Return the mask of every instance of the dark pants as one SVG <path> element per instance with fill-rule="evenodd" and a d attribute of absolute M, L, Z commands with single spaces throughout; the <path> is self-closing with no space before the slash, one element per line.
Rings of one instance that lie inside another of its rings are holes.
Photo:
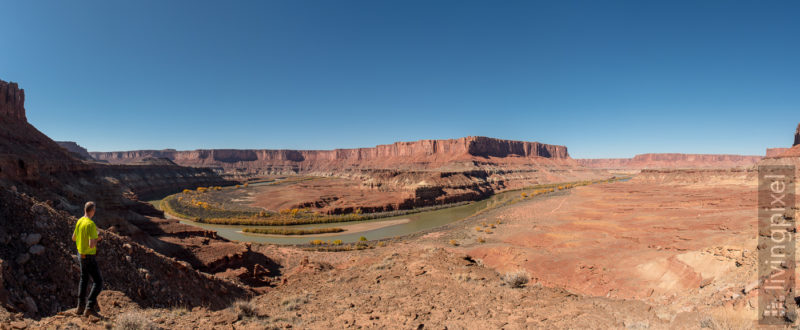
<path fill-rule="evenodd" d="M 89 277 L 91 277 L 93 281 L 93 285 L 88 298 L 87 306 L 93 308 L 97 306 L 97 298 L 102 289 L 103 283 L 95 255 L 79 256 L 81 272 L 79 287 L 79 305 L 86 301 L 86 290 L 89 281 Z"/>

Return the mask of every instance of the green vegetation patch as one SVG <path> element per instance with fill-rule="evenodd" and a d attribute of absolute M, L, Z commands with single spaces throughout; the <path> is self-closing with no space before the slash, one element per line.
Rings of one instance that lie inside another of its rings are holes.
<path fill-rule="evenodd" d="M 309 235 L 329 233 L 337 233 L 345 231 L 345 229 L 339 228 L 325 228 L 303 229 L 281 228 L 244 228 L 242 232 L 262 234 L 279 235 Z"/>
<path fill-rule="evenodd" d="M 333 223 L 368 220 L 405 215 L 468 204 L 472 202 L 464 202 L 409 209 L 363 214 L 359 208 L 353 213 L 348 214 L 332 215 L 315 212 L 307 208 L 284 209 L 277 212 L 266 211 L 258 208 L 247 208 L 236 205 L 228 201 L 240 188 L 201 187 L 196 190 L 185 190 L 181 193 L 169 196 L 162 200 L 161 207 L 165 212 L 178 217 L 204 223 L 224 225 L 269 226 L 280 226 Z"/>

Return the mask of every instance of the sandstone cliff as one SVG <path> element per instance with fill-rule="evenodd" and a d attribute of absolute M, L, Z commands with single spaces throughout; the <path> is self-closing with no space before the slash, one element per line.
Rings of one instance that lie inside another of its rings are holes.
<path fill-rule="evenodd" d="M 75 214 L 82 212 L 82 204 L 88 200 L 96 200 L 105 212 L 96 219 L 101 227 L 117 226 L 124 233 L 133 233 L 137 231 L 128 221 L 142 218 L 131 209 L 141 209 L 137 200 L 122 196 L 135 197 L 150 197 L 159 193 L 169 193 L 202 185 L 222 185 L 230 183 L 207 169 L 181 167 L 171 164 L 128 166 L 111 166 L 80 160 L 27 122 L 24 105 L 24 92 L 14 84 L 0 80 L 0 158 L 0 188 L 12 188 L 50 202 L 57 208 Z"/>
<path fill-rule="evenodd" d="M 86 149 L 79 145 L 75 142 L 69 141 L 55 141 L 58 145 L 70 152 L 76 157 L 82 160 L 94 160 L 92 156 L 88 152 Z"/>
<path fill-rule="evenodd" d="M 44 278 L 33 278 L 32 282 L 43 279 L 46 286 L 31 285 L 22 279 L 12 283 L 7 276 L 0 280 L 0 304 L 6 303 L 3 287 L 22 291 L 10 292 L 12 308 L 36 315 L 58 311 L 74 289 L 52 284 L 58 282 L 46 276 L 76 275 L 68 258 L 70 226 L 75 220 L 67 215 L 80 216 L 83 212 L 83 204 L 90 199 L 97 202 L 98 212 L 94 219 L 100 228 L 127 237 L 121 238 L 106 232 L 107 253 L 104 261 L 114 268 L 115 287 L 137 301 L 146 304 L 211 304 L 220 307 L 227 305 L 228 298 L 207 297 L 206 291 L 192 293 L 190 297 L 174 291 L 220 288 L 214 295 L 224 295 L 235 292 L 230 283 L 219 286 L 196 276 L 209 277 L 195 272 L 191 268 L 217 273 L 230 273 L 228 267 L 235 271 L 231 276 L 245 277 L 240 281 L 255 281 L 252 259 L 262 266 L 269 263 L 265 256 L 250 252 L 248 246 L 218 238 L 215 234 L 188 228 L 174 220 L 158 219 L 164 214 L 142 200 L 201 186 L 232 184 L 209 169 L 178 166 L 169 160 L 149 159 L 134 165 L 113 165 L 81 160 L 26 122 L 24 104 L 20 101 L 9 102 L 3 97 L 3 115 L 0 119 L 0 260 L 0 277 L 8 275 L 18 279 L 21 270 Z M 38 228 L 43 238 L 55 238 L 60 245 L 44 244 L 29 255 L 23 253 L 26 247 L 20 245 L 22 233 L 31 233 L 28 228 Z M 58 227 L 47 231 L 42 228 L 53 227 L 52 218 L 24 213 L 31 203 L 58 210 Z M 176 275 L 184 282 L 172 286 L 163 280 L 144 282 L 140 276 L 150 277 L 158 279 L 171 278 Z M 191 266 L 175 265 L 175 260 L 165 258 L 158 253 L 180 258 Z M 11 95 L 22 95 L 15 85 L 0 81 L 11 91 Z M 134 245 L 126 251 L 120 250 L 120 245 L 136 242 L 154 250 Z M 47 310 L 30 303 L 32 298 L 42 298 Z M 5 236 L 1 228 L 15 228 L 15 232 Z M 56 274 L 46 269 L 53 265 L 62 273 Z M 27 259 L 45 258 L 41 261 L 30 265 Z M 161 292 L 148 297 L 142 290 Z M 154 298 L 164 292 L 170 298 Z M 188 284 L 193 288 L 179 288 Z M 204 265 L 213 264 L 213 269 Z M 15 263 L 9 268 L 12 259 Z"/>
<path fill-rule="evenodd" d="M 800 123 L 796 130 L 794 138 L 794 145 L 790 148 L 773 148 L 774 152 L 770 153 L 770 149 L 768 149 L 768 156 L 766 157 L 773 158 L 791 158 L 800 157 Z"/>
<path fill-rule="evenodd" d="M 573 164 L 566 147 L 533 142 L 513 141 L 482 137 L 465 137 L 465 138 L 445 140 L 423 140 L 412 142 L 400 142 L 368 148 L 325 150 L 269 150 L 265 149 L 233 150 L 226 149 L 178 151 L 172 149 L 111 152 L 90 152 L 95 159 L 117 164 L 136 162 L 149 157 L 161 157 L 170 159 L 179 165 L 216 168 L 228 172 L 242 170 L 264 174 L 276 173 L 280 174 L 356 168 L 369 169 L 472 169 L 481 167 L 475 163 L 499 164 L 552 163 Z"/>
<path fill-rule="evenodd" d="M 0 117 L 6 120 L 15 121 L 27 121 L 24 106 L 24 98 L 25 100 L 24 90 L 18 88 L 18 84 L 11 82 L 11 83 L 0 80 Z"/>
<path fill-rule="evenodd" d="M 180 165 L 211 168 L 231 178 L 242 179 L 272 175 L 290 175 L 297 174 L 345 178 L 359 181 L 364 189 L 386 192 L 398 192 L 408 198 L 377 205 L 357 205 L 365 212 L 386 211 L 481 199 L 500 191 L 543 183 L 597 179 L 611 176 L 603 171 L 582 169 L 569 156 L 566 147 L 535 142 L 512 141 L 485 137 L 466 137 L 458 139 L 400 142 L 368 148 L 325 150 L 231 150 L 227 149 L 178 151 L 172 149 L 111 152 L 91 152 L 95 159 L 118 164 L 134 163 L 152 157 L 165 157 Z M 352 213 L 352 207 L 333 208 L 332 213 Z M 327 204 L 324 200 L 305 202 L 310 205 Z"/>
<path fill-rule="evenodd" d="M 798 124 L 798 126 L 796 130 L 795 137 L 793 145 L 794 146 L 800 145 L 800 124 Z"/>
<path fill-rule="evenodd" d="M 767 148 L 765 157 L 775 157 L 780 155 L 786 152 L 792 148 Z"/>
<path fill-rule="evenodd" d="M 728 155 L 720 154 L 692 154 L 670 153 L 652 153 L 650 154 L 640 154 L 632 158 L 602 159 L 576 159 L 578 163 L 586 167 L 593 168 L 616 169 L 637 169 L 660 168 L 724 168 L 752 166 L 764 157 L 758 156 Z"/>
<path fill-rule="evenodd" d="M 123 188 L 123 192 L 130 192 L 136 195 L 139 200 L 157 199 L 170 194 L 179 192 L 185 189 L 194 189 L 198 187 L 233 185 L 237 182 L 225 180 L 211 170 L 204 168 L 194 168 L 175 165 L 109 165 L 97 164 L 95 168 L 94 174 L 117 184 Z"/>

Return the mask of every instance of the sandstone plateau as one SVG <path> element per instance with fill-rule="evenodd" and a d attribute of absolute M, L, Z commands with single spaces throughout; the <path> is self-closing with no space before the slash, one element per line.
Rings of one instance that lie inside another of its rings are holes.
<path fill-rule="evenodd" d="M 681 168 L 717 168 L 746 167 L 754 165 L 764 157 L 758 156 L 728 155 L 722 154 L 693 154 L 671 153 L 653 153 L 649 154 L 641 154 L 631 158 L 589 159 L 578 159 L 576 160 L 580 165 L 591 168 L 614 169 L 630 169 Z"/>
<path fill-rule="evenodd" d="M 513 165 L 538 164 L 573 165 L 574 161 L 569 156 L 566 147 L 535 142 L 512 141 L 485 137 L 465 137 L 460 139 L 438 140 L 423 140 L 411 142 L 400 142 L 368 148 L 325 150 L 285 150 L 251 149 L 234 150 L 224 149 L 205 149 L 189 151 L 178 151 L 170 149 L 109 152 L 90 152 L 93 158 L 115 164 L 135 162 L 145 158 L 167 158 L 180 165 L 215 168 L 225 172 L 233 172 L 245 169 L 251 173 L 262 175 L 277 174 L 291 174 L 356 169 L 438 170 L 445 171 L 479 169 L 487 165 L 507 163 Z"/>
<path fill-rule="evenodd" d="M 167 150 L 148 150 L 113 152 L 90 152 L 95 159 L 115 164 L 128 164 L 155 157 L 171 160 L 182 166 L 210 168 L 226 177 L 237 180 L 279 175 L 307 175 L 348 179 L 352 184 L 339 192 L 348 196 L 368 194 L 375 197 L 368 200 L 325 196 L 294 201 L 294 206 L 323 205 L 322 210 L 329 213 L 344 213 L 359 208 L 366 212 L 378 212 L 482 199 L 501 191 L 544 183 L 597 179 L 611 176 L 603 171 L 581 168 L 569 155 L 566 147 L 539 143 L 470 136 L 457 139 L 402 142 L 368 148 L 325 150 L 225 150 L 221 149 L 185 151 Z M 330 199 L 337 199 L 336 205 L 330 205 Z M 310 195 L 300 190 L 298 196 Z M 321 192 L 312 186 L 311 191 Z M 327 191 L 326 196 L 336 192 Z"/>

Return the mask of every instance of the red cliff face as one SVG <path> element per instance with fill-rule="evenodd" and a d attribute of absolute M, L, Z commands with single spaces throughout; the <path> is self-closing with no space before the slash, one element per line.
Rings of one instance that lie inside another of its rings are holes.
<path fill-rule="evenodd" d="M 208 169 L 188 168 L 171 165 L 110 166 L 78 159 L 77 154 L 84 154 L 85 150 L 73 142 L 60 145 L 28 123 L 25 114 L 23 91 L 17 87 L 17 83 L 10 83 L 0 80 L 0 163 L 0 187 L 15 185 L 24 192 L 41 198 L 55 201 L 58 208 L 72 212 L 79 212 L 83 203 L 89 199 L 102 202 L 107 213 L 128 214 L 123 204 L 128 203 L 122 196 L 121 191 L 128 191 L 141 196 L 149 196 L 173 192 L 185 188 L 192 188 L 200 185 L 225 184 L 230 182 L 223 179 Z"/>
<path fill-rule="evenodd" d="M 653 153 L 637 155 L 633 158 L 611 159 L 578 159 L 577 162 L 584 166 L 592 168 L 623 169 L 671 168 L 726 168 L 746 166 L 752 166 L 763 158 L 759 156 L 727 155 L 719 154 L 692 154 L 670 153 Z"/>
<path fill-rule="evenodd" d="M 571 163 L 566 147 L 535 142 L 510 141 L 484 137 L 466 137 L 457 139 L 441 140 L 423 140 L 411 142 L 400 142 L 368 148 L 321 150 L 236 150 L 222 149 L 183 151 L 168 150 L 149 150 L 114 152 L 94 152 L 90 153 L 95 159 L 107 161 L 111 163 L 132 163 L 148 157 L 158 157 L 169 158 L 179 165 L 214 167 L 225 169 L 241 168 L 258 169 L 289 169 L 293 171 L 330 170 L 347 168 L 394 169 L 434 169 L 448 168 L 454 164 L 462 164 L 474 162 L 507 163 L 537 163 L 544 162 Z"/>
<path fill-rule="evenodd" d="M 798 124 L 798 126 L 796 130 L 795 137 L 794 141 L 793 146 L 800 145 L 800 124 Z"/>
<path fill-rule="evenodd" d="M 3 120 L 10 121 L 27 121 L 24 106 L 24 90 L 18 88 L 17 83 L 11 83 L 0 80 L 0 116 Z"/>
<path fill-rule="evenodd" d="M 792 148 L 768 148 L 766 151 L 766 157 L 776 157 L 781 155 L 791 149 Z"/>
<path fill-rule="evenodd" d="M 71 153 L 75 156 L 80 159 L 87 160 L 91 160 L 93 159 L 86 149 L 79 145 L 75 142 L 69 141 L 56 141 L 57 144 Z"/>

